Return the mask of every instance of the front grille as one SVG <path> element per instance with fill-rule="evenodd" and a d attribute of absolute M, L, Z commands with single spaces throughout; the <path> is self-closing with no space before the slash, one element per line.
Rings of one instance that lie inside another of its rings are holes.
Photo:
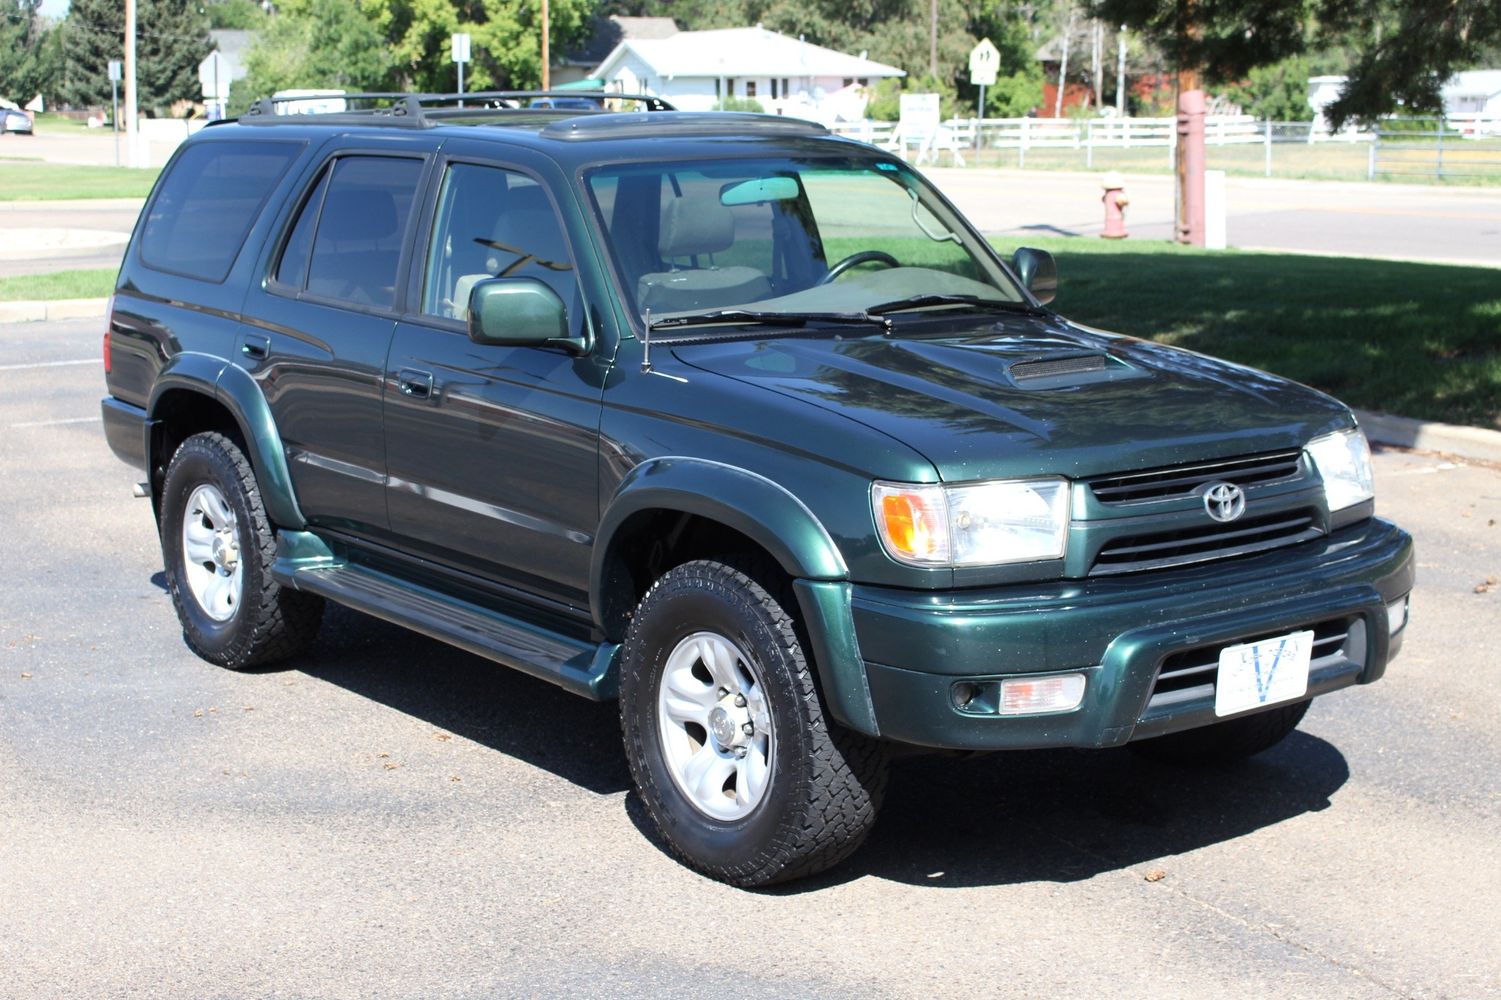
<path fill-rule="evenodd" d="M 1145 715 L 1186 703 L 1214 699 L 1220 651 L 1227 646 L 1252 642 L 1310 628 L 1315 632 L 1310 667 L 1310 676 L 1320 670 L 1349 663 L 1362 664 L 1364 657 L 1364 624 L 1359 618 L 1346 617 L 1326 620 L 1310 626 L 1267 634 L 1247 636 L 1224 644 L 1201 647 L 1172 654 L 1164 658 L 1159 667 Z"/>
<path fill-rule="evenodd" d="M 1104 504 L 1127 504 L 1174 499 L 1193 495 L 1198 489 L 1212 482 L 1229 482 L 1244 488 L 1290 479 L 1299 475 L 1301 450 L 1289 450 L 1208 463 L 1185 465 L 1110 476 L 1090 481 L 1089 486 L 1096 498 Z"/>
<path fill-rule="evenodd" d="M 1110 575 L 1165 568 L 1250 554 L 1317 538 L 1323 534 L 1315 512 L 1309 509 L 1297 509 L 1255 518 L 1244 518 L 1230 523 L 1212 523 L 1171 531 L 1122 537 L 1107 541 L 1095 558 L 1089 575 Z"/>

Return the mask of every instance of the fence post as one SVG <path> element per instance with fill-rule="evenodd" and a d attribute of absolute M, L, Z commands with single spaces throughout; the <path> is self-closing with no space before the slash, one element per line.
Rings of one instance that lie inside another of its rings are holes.
<path fill-rule="evenodd" d="M 1442 180 L 1444 175 L 1443 152 L 1444 154 L 1443 146 L 1445 119 L 1441 114 L 1438 124 L 1437 154 L 1436 175 L 1437 179 Z"/>
<path fill-rule="evenodd" d="M 1093 168 L 1093 122 L 1090 120 L 1085 122 L 1086 168 L 1092 170 Z"/>
<path fill-rule="evenodd" d="M 1025 168 L 1026 153 L 1029 142 L 1030 123 L 1031 119 L 1024 117 L 1021 123 L 1021 127 L 1018 150 L 1018 157 L 1019 157 L 1018 168 Z"/>
<path fill-rule="evenodd" d="M 1265 157 L 1264 176 L 1270 178 L 1272 174 L 1273 155 L 1272 150 L 1272 124 L 1269 117 L 1265 120 L 1264 131 L 1264 149 Z"/>
<path fill-rule="evenodd" d="M 1131 120 L 1129 116 L 1122 119 L 1123 131 L 1123 144 L 1124 148 L 1130 148 L 1131 143 L 1130 138 L 1130 132 Z"/>
<path fill-rule="evenodd" d="M 1368 164 L 1367 177 L 1368 181 L 1374 180 L 1376 169 L 1379 141 L 1380 143 L 1380 133 L 1378 129 L 1373 135 L 1368 152 Z"/>

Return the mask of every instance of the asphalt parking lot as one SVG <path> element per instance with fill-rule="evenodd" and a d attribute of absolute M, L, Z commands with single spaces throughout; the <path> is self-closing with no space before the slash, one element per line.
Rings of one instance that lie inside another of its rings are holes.
<path fill-rule="evenodd" d="M 130 497 L 131 472 L 107 451 L 98 421 L 100 321 L 0 326 L 0 816 L 0 997 L 248 997 L 622 996 L 1501 997 L 1501 585 L 1484 582 L 1501 574 L 1501 471 L 1395 451 L 1378 455 L 1378 507 L 1418 536 L 1420 576 L 1404 651 L 1381 683 L 1316 701 L 1301 730 L 1276 749 L 1239 768 L 1204 772 L 1150 764 L 1123 750 L 908 759 L 897 765 L 882 820 L 862 853 L 820 879 L 754 895 L 704 880 L 674 863 L 654 838 L 628 782 L 613 705 L 597 705 L 374 620 L 332 608 L 314 653 L 281 669 L 235 675 L 197 660 L 184 647 L 163 583 L 148 503 Z"/>

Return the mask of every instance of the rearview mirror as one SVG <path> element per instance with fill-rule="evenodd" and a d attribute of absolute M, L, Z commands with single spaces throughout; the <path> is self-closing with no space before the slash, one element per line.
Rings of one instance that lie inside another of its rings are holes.
<path fill-rule="evenodd" d="M 786 176 L 772 176 L 749 180 L 727 186 L 721 190 L 720 199 L 721 205 L 730 206 L 756 204 L 764 202 L 793 200 L 797 198 L 799 192 L 797 180 Z"/>
<path fill-rule="evenodd" d="M 589 346 L 586 337 L 569 337 L 565 304 L 551 287 L 534 278 L 492 278 L 476 283 L 469 294 L 468 335 L 475 343 L 498 346 L 558 346 L 579 354 L 585 353 Z"/>
<path fill-rule="evenodd" d="M 1035 248 L 1023 247 L 1017 249 L 1013 255 L 1012 268 L 1040 304 L 1047 304 L 1055 299 L 1057 288 L 1057 270 L 1055 260 L 1049 252 Z"/>

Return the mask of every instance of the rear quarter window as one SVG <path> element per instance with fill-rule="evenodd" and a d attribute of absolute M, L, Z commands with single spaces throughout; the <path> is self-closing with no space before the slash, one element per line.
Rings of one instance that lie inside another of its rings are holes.
<path fill-rule="evenodd" d="M 302 149 L 301 142 L 202 142 L 183 151 L 156 190 L 142 232 L 139 257 L 147 267 L 215 282 L 224 281 L 251 227 L 272 190 Z"/>

